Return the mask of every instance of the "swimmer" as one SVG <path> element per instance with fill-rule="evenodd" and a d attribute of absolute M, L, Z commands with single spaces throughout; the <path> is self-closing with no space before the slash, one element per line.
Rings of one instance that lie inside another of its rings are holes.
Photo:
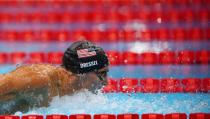
<path fill-rule="evenodd" d="M 55 66 L 48 64 L 38 64 L 24 65 L 17 68 L 9 73 L 0 75 L 0 114 L 13 114 L 18 111 L 25 112 L 34 107 L 47 107 L 54 96 L 60 96 L 70 95 L 82 90 L 88 90 L 92 92 L 96 93 L 98 89 L 107 84 L 107 75 L 109 62 L 107 57 L 103 49 L 99 47 L 88 41 L 77 41 L 70 46 L 65 52 L 63 57 L 61 66 Z"/>

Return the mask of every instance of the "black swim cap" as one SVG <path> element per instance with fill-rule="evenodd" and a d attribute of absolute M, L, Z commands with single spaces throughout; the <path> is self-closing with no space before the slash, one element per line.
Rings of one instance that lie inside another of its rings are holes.
<path fill-rule="evenodd" d="M 63 66 L 68 70 L 69 70 L 74 73 L 79 74 L 95 71 L 99 70 L 100 69 L 109 65 L 109 62 L 107 57 L 103 49 L 88 41 L 78 41 L 74 43 L 65 51 L 62 61 L 62 66 Z"/>

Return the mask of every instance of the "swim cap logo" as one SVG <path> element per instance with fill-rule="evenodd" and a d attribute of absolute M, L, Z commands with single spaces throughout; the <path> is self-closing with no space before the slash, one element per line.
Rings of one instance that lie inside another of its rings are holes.
<path fill-rule="evenodd" d="M 98 65 L 98 62 L 96 61 L 93 61 L 89 62 L 80 64 L 80 68 L 85 68 L 93 66 Z"/>
<path fill-rule="evenodd" d="M 89 62 L 80 64 L 80 68 L 85 68 L 93 66 L 98 65 L 98 62 L 96 61 L 91 61 L 93 62 Z"/>
<path fill-rule="evenodd" d="M 91 50 L 93 49 L 80 49 L 82 50 L 77 50 L 77 52 L 78 58 L 82 58 L 94 56 L 96 55 L 96 52 L 94 51 Z"/>

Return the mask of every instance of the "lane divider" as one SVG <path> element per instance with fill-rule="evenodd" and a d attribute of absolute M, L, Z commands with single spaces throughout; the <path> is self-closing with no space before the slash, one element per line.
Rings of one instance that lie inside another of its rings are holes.
<path fill-rule="evenodd" d="M 114 10 L 106 9 L 105 10 L 104 6 L 100 6 L 101 8 L 96 7 L 92 6 L 94 8 L 98 10 L 88 11 L 62 11 L 64 12 L 51 11 L 47 13 L 45 12 L 38 11 L 30 13 L 23 11 L 19 11 L 15 14 L 9 13 L 11 12 L 5 12 L 7 11 L 0 12 L 1 20 L 0 18 L 0 23 L 53 23 L 66 23 L 81 22 L 85 23 L 92 22 L 104 22 L 108 21 L 123 22 L 127 22 L 135 20 L 139 20 L 144 22 L 145 23 L 153 23 L 158 19 L 156 18 L 161 17 L 165 24 L 166 23 L 177 23 L 182 22 L 191 23 L 196 22 L 204 24 L 207 24 L 209 19 L 209 9 L 204 8 L 200 8 L 197 10 L 192 9 L 194 8 L 188 8 L 188 10 L 182 10 L 175 8 L 170 8 L 163 12 L 164 11 L 156 11 L 152 9 L 151 10 L 138 9 L 138 11 L 137 11 L 130 6 L 125 7 L 124 9 L 125 9 L 123 13 Z M 140 12 L 143 14 L 138 14 L 138 12 Z M 81 8 L 84 6 L 80 6 Z M 170 15 L 173 14 L 175 15 Z"/>
<path fill-rule="evenodd" d="M 153 52 L 149 52 L 137 53 L 127 51 L 123 52 L 113 51 L 107 51 L 107 55 L 109 59 L 111 65 L 136 65 L 140 64 L 142 65 L 169 64 L 210 64 L 210 51 L 208 50 L 194 51 L 186 50 L 182 50 L 184 51 L 173 52 L 175 51 L 164 51 L 157 53 Z M 44 63 L 61 64 L 63 53 L 64 52 L 47 52 L 49 53 L 43 52 L 33 52 L 29 53 L 23 52 L 11 52 L 13 53 L 0 52 L 0 64 L 13 64 L 22 63 Z"/>
<path fill-rule="evenodd" d="M 82 10 L 83 7 L 94 7 L 92 6 L 102 7 L 106 5 L 115 6 L 128 6 L 137 5 L 143 7 L 148 7 L 148 6 L 152 7 L 158 4 L 162 4 L 165 6 L 175 7 L 178 5 L 182 7 L 196 6 L 205 7 L 203 6 L 208 6 L 210 3 L 208 0 L 196 1 L 187 0 L 181 1 L 168 1 L 150 0 L 152 1 L 144 0 L 139 0 L 135 1 L 131 0 L 122 0 L 124 1 L 118 0 L 112 0 L 106 1 L 108 0 L 92 1 L 55 1 L 57 0 L 51 1 L 47 1 L 43 0 L 34 2 L 35 1 L 12 1 L 2 0 L 0 4 L 0 6 L 4 6 L 6 5 L 9 7 L 18 7 L 22 6 L 26 7 L 35 7 L 33 6 L 40 8 L 45 7 L 49 7 L 49 6 L 54 8 L 67 7 L 74 7 L 78 5 L 80 5 Z M 102 5 L 103 4 L 105 5 Z"/>
<path fill-rule="evenodd" d="M 34 31 L 33 29 L 29 30 L 22 31 L 8 30 L 4 30 L 0 31 L 0 41 L 23 41 L 27 42 L 32 41 L 42 41 L 46 42 L 59 41 L 61 42 L 66 41 L 71 41 L 78 40 L 82 38 L 91 40 L 93 42 L 117 42 L 122 41 L 126 42 L 141 41 L 183 41 L 181 42 L 190 41 L 208 41 L 210 38 L 210 28 L 205 28 L 193 27 L 186 29 L 187 28 L 182 28 L 180 27 L 171 29 L 162 27 L 163 28 L 153 29 L 129 30 L 120 30 L 115 28 L 111 28 L 104 30 L 106 31 L 101 31 L 97 29 L 83 30 L 84 29 L 70 30 L 46 30 Z"/>
<path fill-rule="evenodd" d="M 151 78 L 140 79 L 130 78 L 125 78 L 121 79 L 109 79 L 108 81 L 108 85 L 103 88 L 102 91 L 102 92 L 107 93 L 114 93 L 118 92 L 127 93 L 182 93 L 180 92 L 187 93 L 197 93 L 201 92 L 206 93 L 210 93 L 210 78 L 206 78 L 202 79 L 194 78 L 174 79 L 170 78 L 159 79 Z"/>
<path fill-rule="evenodd" d="M 69 116 L 67 115 L 61 115 L 57 114 L 47 115 L 46 114 L 46 119 L 92 119 L 90 118 L 95 119 L 210 119 L 210 113 L 204 113 L 201 112 L 197 113 L 190 113 L 187 117 L 187 114 L 185 113 L 178 113 L 160 114 L 154 113 L 138 114 L 126 113 L 128 114 L 96 114 L 91 116 L 90 114 L 74 114 Z M 25 115 L 21 117 L 20 116 L 8 115 L 0 115 L 0 119 L 44 119 L 45 117 L 44 115 Z"/>

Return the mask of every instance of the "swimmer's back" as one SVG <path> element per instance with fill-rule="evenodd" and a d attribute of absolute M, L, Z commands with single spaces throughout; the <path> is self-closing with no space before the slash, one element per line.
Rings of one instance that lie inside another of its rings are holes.
<path fill-rule="evenodd" d="M 7 101 L 16 100 L 17 103 L 21 102 L 33 103 L 37 103 L 38 97 L 41 96 L 41 103 L 39 102 L 40 105 L 47 105 L 53 96 L 55 96 L 59 95 L 59 89 L 60 91 L 59 85 L 61 85 L 71 76 L 71 72 L 67 72 L 66 70 L 61 67 L 51 65 L 47 64 L 34 64 L 32 65 L 27 65 L 18 67 L 18 68 L 13 71 L 6 74 L 1 75 L 0 80 L 0 101 Z"/>
<path fill-rule="evenodd" d="M 36 88 L 44 86 L 47 86 L 48 83 L 50 78 L 51 72 L 53 72 L 54 67 L 49 65 L 33 64 L 34 65 L 29 65 L 21 66 L 16 69 L 15 70 L 4 75 L 2 79 L 9 83 L 11 87 L 6 87 L 11 89 L 21 91 L 32 87 Z M 6 91 L 2 91 L 1 94 L 6 93 Z M 8 89 L 7 91 L 9 91 Z"/>

